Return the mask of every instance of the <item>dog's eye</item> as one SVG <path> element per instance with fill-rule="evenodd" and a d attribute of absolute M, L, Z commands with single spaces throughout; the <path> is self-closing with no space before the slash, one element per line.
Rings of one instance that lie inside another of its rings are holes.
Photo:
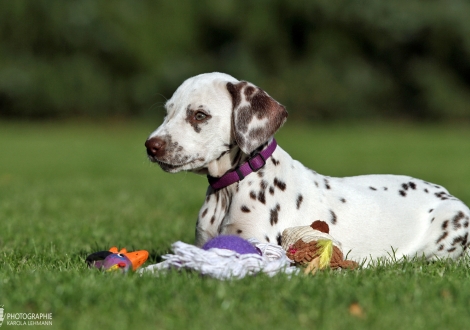
<path fill-rule="evenodd" d="M 201 112 L 197 112 L 195 115 L 195 119 L 199 121 L 201 121 L 207 118 L 207 115 L 205 113 Z"/>

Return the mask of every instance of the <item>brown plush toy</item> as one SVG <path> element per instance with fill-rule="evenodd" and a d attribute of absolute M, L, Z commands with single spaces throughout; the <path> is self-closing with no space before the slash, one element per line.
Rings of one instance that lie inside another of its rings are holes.
<path fill-rule="evenodd" d="M 304 272 L 313 274 L 319 269 L 323 269 L 328 267 L 333 269 L 342 268 L 353 269 L 359 266 L 357 263 L 349 260 L 345 260 L 339 243 L 333 237 L 329 235 L 329 227 L 327 223 L 323 221 L 318 220 L 313 222 L 310 226 L 293 227 L 285 229 L 282 235 L 281 244 L 286 251 L 287 257 L 299 265 L 308 265 Z"/>

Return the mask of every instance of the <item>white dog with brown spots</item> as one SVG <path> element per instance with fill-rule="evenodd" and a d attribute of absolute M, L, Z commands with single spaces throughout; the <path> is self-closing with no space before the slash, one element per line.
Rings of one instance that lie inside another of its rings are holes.
<path fill-rule="evenodd" d="M 196 226 L 196 245 L 200 246 L 213 237 L 223 234 L 232 234 L 280 244 L 281 234 L 288 227 L 309 225 L 315 220 L 326 220 L 330 227 L 330 234 L 340 242 L 349 259 L 359 260 L 381 257 L 424 256 L 429 259 L 444 257 L 456 258 L 464 254 L 469 244 L 468 237 L 470 217 L 470 209 L 442 187 L 412 177 L 391 175 L 369 175 L 341 178 L 323 176 L 305 167 L 276 144 L 273 136 L 287 119 L 286 109 L 261 89 L 248 82 L 240 81 L 223 73 L 207 73 L 187 79 L 166 103 L 167 114 L 162 124 L 150 135 L 145 144 L 149 158 L 167 172 L 189 171 L 207 175 L 210 183 Z"/>

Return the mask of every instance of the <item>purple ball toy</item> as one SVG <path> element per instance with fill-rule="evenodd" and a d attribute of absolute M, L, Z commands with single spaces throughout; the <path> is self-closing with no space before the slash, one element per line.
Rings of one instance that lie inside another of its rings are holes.
<path fill-rule="evenodd" d="M 240 254 L 256 254 L 261 255 L 259 249 L 254 246 L 246 240 L 238 236 L 232 235 L 222 235 L 213 238 L 204 244 L 202 249 L 207 250 L 214 248 L 225 249 L 234 251 Z"/>

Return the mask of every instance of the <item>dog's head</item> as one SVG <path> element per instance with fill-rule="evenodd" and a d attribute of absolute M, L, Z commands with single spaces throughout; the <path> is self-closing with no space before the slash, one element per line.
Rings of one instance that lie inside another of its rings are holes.
<path fill-rule="evenodd" d="M 177 172 L 187 170 L 219 177 L 232 167 L 236 157 L 240 160 L 240 149 L 243 154 L 248 155 L 268 141 L 287 119 L 287 112 L 285 108 L 261 89 L 250 83 L 243 81 L 239 81 L 229 75 L 220 73 L 210 73 L 199 75 L 188 79 L 180 86 L 166 103 L 167 114 L 162 124 L 150 135 L 145 144 L 150 160 L 159 164 L 164 171 L 171 172 Z"/>

